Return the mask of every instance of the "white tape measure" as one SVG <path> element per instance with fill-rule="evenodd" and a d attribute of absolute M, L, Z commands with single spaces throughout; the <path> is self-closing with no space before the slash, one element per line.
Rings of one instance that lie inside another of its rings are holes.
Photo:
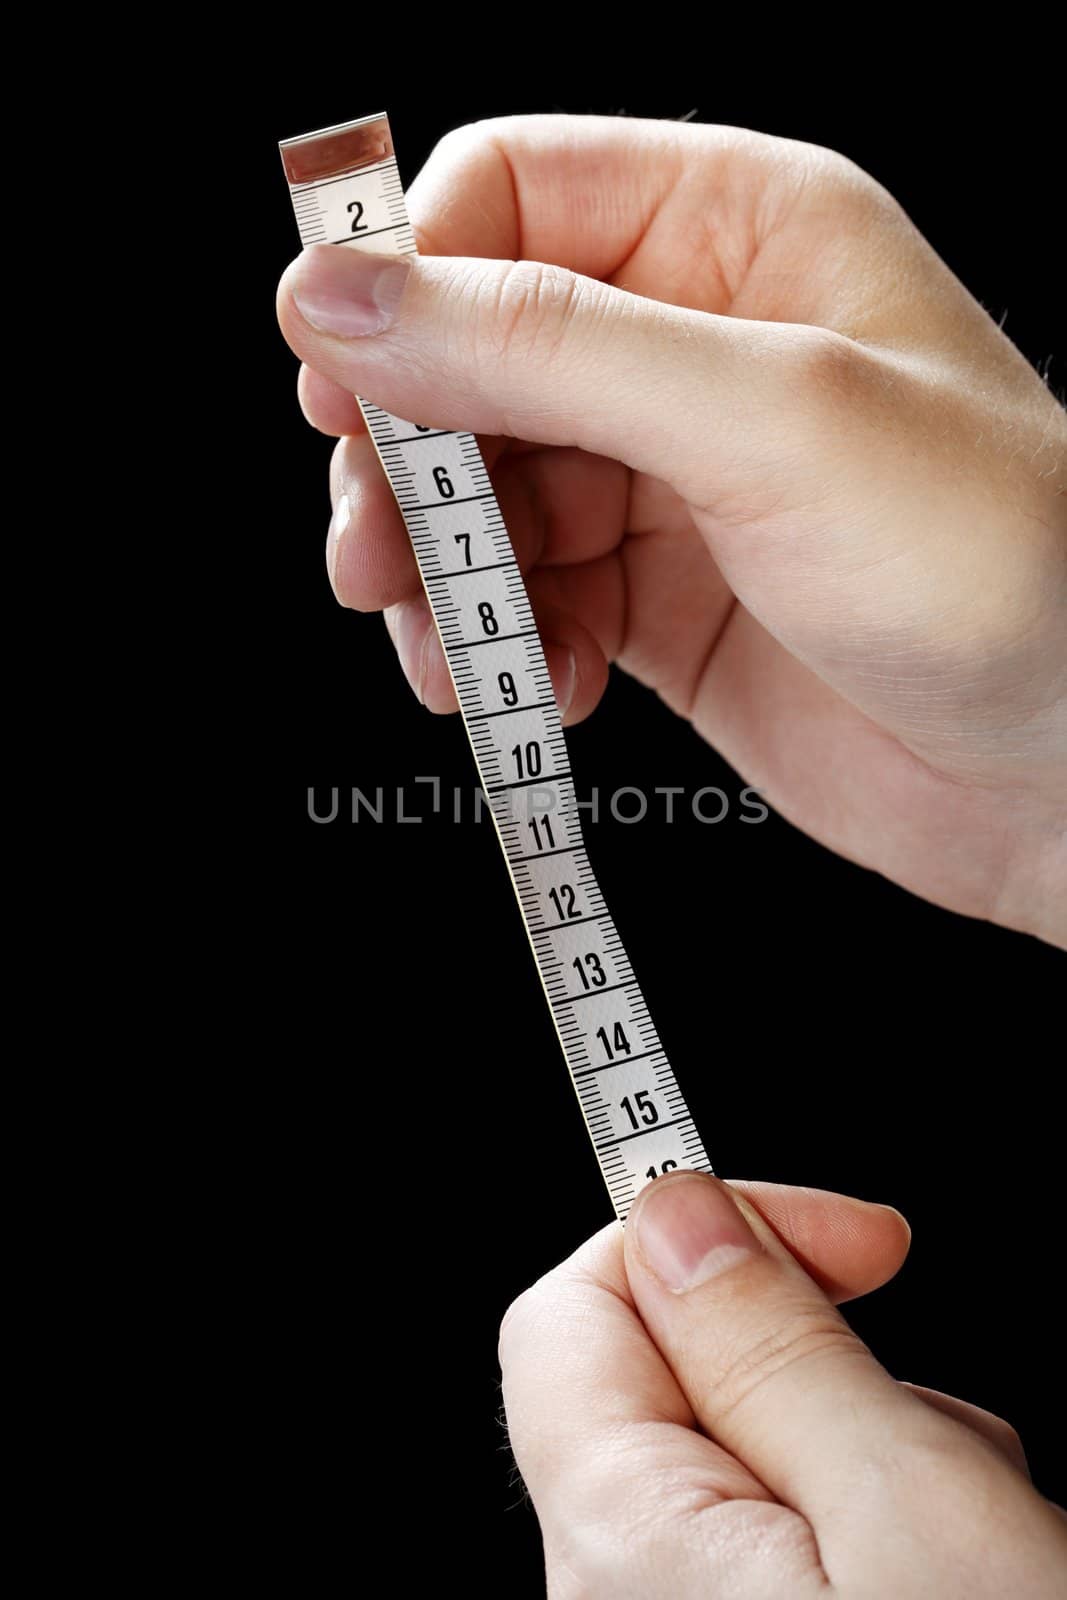
<path fill-rule="evenodd" d="M 621 1221 L 643 1183 L 674 1167 L 712 1171 L 588 861 L 561 723 L 528 596 L 474 435 L 407 422 L 360 398 L 361 409 L 407 527 L 557 1031 L 609 1194 Z M 391 253 L 416 253 L 386 115 L 368 117 L 281 142 L 280 149 L 303 245 L 329 241 Z"/>

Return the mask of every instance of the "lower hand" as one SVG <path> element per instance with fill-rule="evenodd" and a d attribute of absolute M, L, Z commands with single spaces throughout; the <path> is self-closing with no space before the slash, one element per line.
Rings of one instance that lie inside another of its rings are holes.
<path fill-rule="evenodd" d="M 785 816 L 828 845 L 940 904 L 1067 944 L 1067 414 L 1019 353 L 874 180 L 833 152 L 730 128 L 599 117 L 533 116 L 481 122 L 446 137 L 412 187 L 408 202 L 421 258 L 385 257 L 325 244 L 306 251 L 284 276 L 277 301 L 284 335 L 304 363 L 300 393 L 309 419 L 343 439 L 334 456 L 329 564 L 338 597 L 357 609 L 384 609 L 406 673 L 431 710 L 457 706 L 405 529 L 351 393 L 363 394 L 410 421 L 478 434 L 532 599 L 567 720 L 589 713 L 615 660 L 693 724 Z"/>
<path fill-rule="evenodd" d="M 728 1595 L 733 1600 L 803 1600 L 818 1597 L 954 1600 L 1059 1600 L 1067 1570 L 1067 1519 L 1031 1488 L 1018 1439 L 1005 1422 L 959 1400 L 894 1382 L 849 1328 L 831 1302 L 870 1289 L 897 1270 L 907 1246 L 907 1228 L 895 1212 L 819 1192 L 737 1184 L 681 1172 L 655 1180 L 640 1193 L 623 1231 L 614 1223 L 524 1294 L 509 1311 L 500 1334 L 504 1395 L 512 1448 L 538 1513 L 544 1537 L 549 1600 L 685 1600 Z"/>

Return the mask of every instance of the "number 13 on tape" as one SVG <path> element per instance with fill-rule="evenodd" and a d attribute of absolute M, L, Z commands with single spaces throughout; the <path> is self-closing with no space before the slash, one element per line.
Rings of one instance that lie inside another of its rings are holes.
<path fill-rule="evenodd" d="M 525 587 L 474 435 L 406 421 L 361 398 L 359 404 L 406 524 L 553 1018 L 595 1152 L 620 1221 L 645 1182 L 678 1167 L 712 1170 L 586 855 L 561 722 Z M 279 145 L 302 243 L 329 242 L 393 253 L 416 253 L 387 117 L 375 115 L 284 141 Z"/>

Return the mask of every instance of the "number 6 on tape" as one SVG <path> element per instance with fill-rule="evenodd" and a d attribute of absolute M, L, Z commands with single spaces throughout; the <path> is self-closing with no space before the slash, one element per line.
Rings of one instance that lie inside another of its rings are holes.
<path fill-rule="evenodd" d="M 407 422 L 360 398 L 359 404 L 406 524 L 553 1018 L 596 1155 L 620 1221 L 645 1182 L 675 1167 L 712 1170 L 586 856 L 562 727 L 528 597 L 474 436 Z M 416 253 L 386 115 L 375 115 L 281 142 L 280 149 L 302 243 L 331 242 L 385 252 Z"/>

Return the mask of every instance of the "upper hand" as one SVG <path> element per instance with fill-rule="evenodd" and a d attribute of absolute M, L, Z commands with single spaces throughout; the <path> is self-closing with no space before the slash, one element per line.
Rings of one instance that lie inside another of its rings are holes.
<path fill-rule="evenodd" d="M 410 190 L 409 207 L 422 258 L 379 257 L 338 246 L 314 246 L 285 272 L 277 299 L 283 332 L 304 363 L 300 397 L 312 422 L 343 437 L 333 460 L 329 566 L 339 598 L 358 609 L 384 608 L 406 672 L 428 707 L 449 711 L 457 705 L 402 522 L 351 393 L 356 391 L 413 422 L 478 432 L 545 640 L 551 674 L 571 722 L 596 705 L 614 659 L 693 723 L 786 816 L 832 847 L 943 905 L 1067 942 L 1067 851 L 1062 798 L 1067 785 L 1067 417 L 1042 381 L 874 181 L 833 152 L 729 128 L 598 117 L 538 116 L 483 122 L 446 137 Z"/>

